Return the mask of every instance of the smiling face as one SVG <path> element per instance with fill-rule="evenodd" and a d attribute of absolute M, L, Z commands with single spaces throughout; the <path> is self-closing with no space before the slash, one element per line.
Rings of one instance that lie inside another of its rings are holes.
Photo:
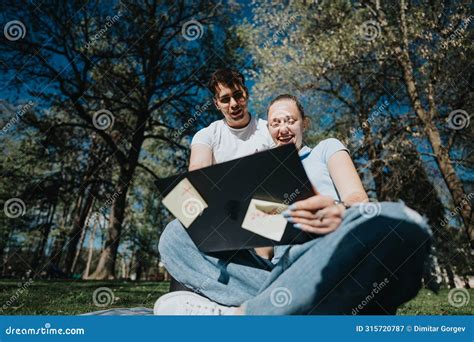
<path fill-rule="evenodd" d="M 289 99 L 283 99 L 277 101 L 271 105 L 268 111 L 268 123 L 269 131 L 273 139 L 277 146 L 293 143 L 295 144 L 298 150 L 301 149 L 303 142 L 303 133 L 306 127 L 306 123 L 294 101 Z"/>
<path fill-rule="evenodd" d="M 214 101 L 216 106 L 223 114 L 228 125 L 233 128 L 243 128 L 248 124 L 250 117 L 247 107 L 247 100 L 248 96 L 245 90 L 242 86 L 236 85 L 229 87 L 220 83 L 216 89 L 216 95 Z"/>

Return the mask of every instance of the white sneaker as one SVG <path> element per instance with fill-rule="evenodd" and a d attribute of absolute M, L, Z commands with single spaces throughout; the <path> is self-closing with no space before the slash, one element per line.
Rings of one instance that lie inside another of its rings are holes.
<path fill-rule="evenodd" d="M 175 291 L 161 296 L 156 302 L 154 306 L 154 315 L 204 315 L 208 316 L 215 315 L 232 315 L 236 308 L 234 307 L 229 307 L 218 304 L 204 297 L 192 292 L 182 291 Z"/>

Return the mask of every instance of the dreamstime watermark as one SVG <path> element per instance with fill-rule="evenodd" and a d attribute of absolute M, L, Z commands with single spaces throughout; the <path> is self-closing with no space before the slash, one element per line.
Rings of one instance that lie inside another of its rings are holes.
<path fill-rule="evenodd" d="M 381 204 L 377 202 L 367 202 L 369 203 L 365 203 L 357 204 L 357 206 L 361 215 L 366 218 L 372 218 L 379 215 L 381 211 Z"/>
<path fill-rule="evenodd" d="M 173 134 L 173 138 L 176 139 L 180 138 L 183 133 L 190 127 L 194 124 L 197 119 L 212 105 L 212 101 L 210 98 L 209 100 L 205 102 L 202 106 L 198 105 L 195 106 L 196 111 L 193 113 L 192 117 L 188 119 L 180 129 L 176 130 Z"/>
<path fill-rule="evenodd" d="M 442 40 L 440 44 L 443 49 L 446 49 L 450 43 L 451 43 L 457 38 L 462 38 L 471 21 L 473 20 L 474 16 L 470 15 L 467 19 L 463 21 L 455 31 L 446 38 Z"/>
<path fill-rule="evenodd" d="M 461 109 L 457 109 L 449 113 L 449 115 L 447 121 L 447 127 L 451 129 L 458 130 L 460 130 L 469 126 L 470 122 L 470 116 L 467 112 L 467 111 Z"/>
<path fill-rule="evenodd" d="M 88 225 L 94 224 L 94 223 L 99 221 L 100 219 L 100 214 L 106 216 L 106 212 L 108 208 L 109 208 L 122 192 L 121 190 L 118 190 L 115 192 L 110 196 L 108 196 L 104 204 L 96 211 L 92 213 L 89 217 L 87 224 Z"/>
<path fill-rule="evenodd" d="M 363 40 L 368 41 L 372 41 L 376 39 L 381 33 L 381 29 L 380 25 L 377 21 L 373 20 L 368 20 L 364 22 L 359 26 L 359 35 Z"/>
<path fill-rule="evenodd" d="M 106 109 L 102 109 L 97 111 L 93 114 L 93 116 L 92 121 L 95 128 L 99 129 L 100 130 L 106 130 L 111 127 L 113 126 L 114 122 L 115 119 L 113 113 Z"/>
<path fill-rule="evenodd" d="M 28 289 L 34 282 L 32 278 L 30 278 L 24 283 L 18 283 L 19 290 L 18 288 L 13 295 L 4 303 L 0 311 L 2 312 L 6 310 L 16 302 L 21 295 L 28 291 Z"/>
<path fill-rule="evenodd" d="M 287 306 L 291 304 L 292 300 L 292 294 L 290 290 L 288 288 L 284 287 L 278 287 L 273 290 L 272 291 L 270 296 L 271 304 L 276 307 L 280 307 L 279 308 Z"/>
<path fill-rule="evenodd" d="M 204 209 L 204 205 L 199 199 L 195 198 L 187 198 L 182 204 L 181 208 L 182 212 L 186 217 L 190 218 L 194 218 L 199 215 L 201 214 Z"/>
<path fill-rule="evenodd" d="M 14 20 L 7 22 L 5 26 L 4 27 L 4 35 L 8 40 L 12 41 L 16 41 L 22 39 L 26 36 L 26 28 L 24 24 L 21 21 L 17 20 Z"/>
<path fill-rule="evenodd" d="M 24 115 L 33 108 L 34 104 L 32 101 L 28 101 L 25 105 L 21 106 L 17 111 L 12 110 L 7 104 L 1 103 L 0 103 L 2 111 L 4 111 L 8 113 L 9 114 L 13 114 L 14 116 L 9 121 L 2 129 L 0 132 L 1 133 L 0 135 L 3 135 L 7 133 L 13 126 L 17 124 Z"/>
<path fill-rule="evenodd" d="M 44 323 L 44 327 L 36 328 L 17 328 L 10 326 L 5 329 L 5 334 L 8 335 L 85 335 L 85 328 L 52 328 L 50 323 Z"/>
<path fill-rule="evenodd" d="M 288 205 L 294 201 L 300 193 L 300 191 L 301 190 L 297 189 L 295 191 L 290 194 L 286 193 L 285 192 L 283 196 L 284 198 L 283 204 Z"/>
<path fill-rule="evenodd" d="M 195 19 L 191 19 L 183 24 L 181 31 L 182 36 L 188 41 L 193 41 L 198 39 L 202 37 L 203 33 L 203 27 L 201 23 Z"/>
<path fill-rule="evenodd" d="M 4 207 L 4 212 L 7 217 L 12 218 L 17 218 L 24 215 L 26 211 L 26 206 L 23 200 L 19 198 L 10 198 L 5 202 Z"/>
<path fill-rule="evenodd" d="M 274 213 L 271 214 L 281 214 L 285 211 L 287 210 L 289 205 L 294 202 L 294 201 L 300 193 L 300 191 L 301 190 L 297 189 L 296 190 L 289 194 L 285 192 L 283 196 L 284 198 L 283 202 L 284 206 L 280 206 L 277 208 L 276 208 Z"/>
<path fill-rule="evenodd" d="M 96 223 L 100 221 L 100 215 L 99 211 L 95 211 L 93 212 L 92 212 L 87 221 L 86 226 L 94 225 Z"/>
<path fill-rule="evenodd" d="M 361 303 L 357 305 L 357 307 L 352 309 L 352 315 L 356 315 L 360 312 L 359 311 L 364 309 L 375 297 L 381 290 L 387 286 L 389 282 L 389 278 L 385 278 L 382 282 L 378 283 L 373 283 L 373 288 L 369 294 L 363 299 Z"/>
<path fill-rule="evenodd" d="M 122 191 L 120 190 L 116 190 L 112 195 L 107 197 L 107 199 L 104 204 L 99 210 L 100 212 L 104 214 L 107 208 L 109 208 L 112 204 L 122 193 Z"/>
<path fill-rule="evenodd" d="M 93 296 L 92 297 L 94 305 L 98 307 L 105 307 L 112 304 L 114 301 L 115 297 L 113 292 L 110 288 L 106 287 L 99 287 L 93 292 Z"/>
<path fill-rule="evenodd" d="M 440 221 L 440 225 L 443 227 L 447 225 L 450 219 L 457 215 L 458 215 L 463 212 L 462 211 L 463 207 L 469 203 L 474 196 L 474 192 L 468 193 L 470 194 L 465 195 L 461 201 L 454 209 L 444 216 L 442 220 Z"/>
<path fill-rule="evenodd" d="M 199 39 L 203 36 L 204 30 L 204 28 L 202 24 L 197 20 L 193 18 L 193 19 L 190 20 L 184 23 L 181 28 L 181 34 L 185 40 L 189 41 L 193 41 Z M 220 6 L 222 6 L 222 1 L 221 1 L 215 5 L 210 11 L 208 17 L 213 17 Z"/>
<path fill-rule="evenodd" d="M 119 10 L 113 17 L 107 16 L 106 18 L 106 22 L 103 26 L 97 33 L 93 35 L 89 41 L 84 45 L 85 49 L 89 49 L 94 43 L 104 36 L 107 32 L 116 22 L 120 20 L 120 17 L 124 14 Z"/>
<path fill-rule="evenodd" d="M 449 291 L 448 296 L 448 301 L 450 305 L 459 308 L 468 304 L 470 300 L 470 295 L 468 290 L 464 288 L 454 288 Z"/>

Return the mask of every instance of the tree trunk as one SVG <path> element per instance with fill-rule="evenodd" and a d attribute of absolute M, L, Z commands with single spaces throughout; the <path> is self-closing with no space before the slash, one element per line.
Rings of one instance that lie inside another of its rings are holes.
<path fill-rule="evenodd" d="M 94 220 L 92 232 L 89 241 L 89 246 L 88 257 L 84 273 L 82 279 L 89 279 L 90 268 L 93 254 L 93 249 L 97 228 L 99 225 L 99 219 L 97 218 L 98 219 Z"/>
<path fill-rule="evenodd" d="M 65 204 L 63 207 L 63 212 L 60 224 L 58 229 L 59 233 L 54 242 L 53 248 L 50 257 L 50 262 L 60 268 L 61 259 L 63 254 L 64 247 L 66 243 L 66 232 L 65 228 L 67 224 L 69 213 L 69 206 Z"/>
<path fill-rule="evenodd" d="M 84 241 L 88 228 L 89 223 L 89 219 L 91 218 L 90 208 L 93 207 L 94 199 L 93 197 L 92 202 L 87 214 L 87 219 L 85 223 L 81 232 L 81 235 L 76 248 L 76 251 L 73 262 L 71 266 L 71 274 L 74 274 L 77 264 L 78 259 L 79 259 Z"/>
<path fill-rule="evenodd" d="M 93 196 L 91 192 L 86 189 L 83 194 L 79 198 L 76 205 L 75 216 L 72 229 L 69 235 L 69 239 L 67 252 L 65 264 L 65 272 L 69 274 L 73 272 L 72 267 L 81 235 L 82 232 L 85 227 L 85 222 L 93 203 Z"/>
<path fill-rule="evenodd" d="M 142 148 L 146 126 L 145 124 L 147 119 L 146 109 L 142 109 L 140 119 L 137 123 L 135 132 L 132 139 L 130 153 L 126 165 L 120 165 L 120 175 L 117 187 L 114 195 L 118 195 L 114 199 L 112 205 L 112 209 L 109 221 L 109 228 L 107 234 L 107 239 L 104 249 L 101 254 L 98 265 L 95 271 L 91 276 L 92 279 L 115 279 L 115 268 L 117 253 L 120 242 L 126 206 L 127 193 L 138 163 L 139 155 Z"/>
<path fill-rule="evenodd" d="M 402 47 L 396 49 L 397 58 L 402 69 L 406 87 L 413 108 L 423 124 L 425 133 L 430 143 L 441 173 L 451 194 L 455 206 L 460 209 L 463 222 L 471 245 L 474 243 L 474 226 L 471 220 L 471 211 L 470 198 L 463 190 L 462 184 L 457 175 L 450 159 L 448 150 L 442 145 L 440 133 L 433 121 L 436 110 L 434 102 L 434 95 L 431 88 L 429 95 L 429 101 L 431 109 L 429 114 L 422 106 L 420 96 L 417 89 L 409 53 L 409 47 L 407 35 L 407 29 L 405 17 L 405 4 L 402 0 L 401 11 Z"/>
<path fill-rule="evenodd" d="M 461 212 L 461 217 L 463 221 L 470 241 L 474 241 L 474 228 L 471 219 L 471 212 L 470 199 L 464 191 L 460 180 L 457 175 L 450 159 L 448 150 L 442 146 L 440 134 L 431 117 L 423 108 L 416 88 L 413 73 L 407 52 L 405 50 L 404 57 L 400 59 L 408 92 L 413 106 L 417 115 L 423 123 L 425 133 L 432 147 L 436 161 L 444 180 L 451 194 L 455 206 L 459 208 Z"/>
<path fill-rule="evenodd" d="M 54 216 L 56 209 L 56 204 L 54 203 L 50 204 L 46 218 L 46 220 L 43 224 L 41 230 L 42 235 L 40 244 L 35 257 L 31 264 L 33 269 L 37 272 L 41 271 L 45 268 L 38 270 L 44 257 L 46 246 L 49 236 L 51 229 Z"/>
<path fill-rule="evenodd" d="M 128 266 L 130 278 L 131 278 L 133 270 L 134 270 L 134 266 L 133 268 L 135 262 L 134 257 L 135 259 L 135 251 L 132 249 L 130 261 L 129 260 Z"/>
<path fill-rule="evenodd" d="M 107 239 L 104 250 L 102 252 L 96 270 L 90 277 L 92 279 L 96 279 L 100 280 L 105 279 L 115 279 L 115 268 L 117 252 L 120 241 L 122 231 L 122 227 L 126 205 L 126 199 L 129 183 L 131 179 L 131 175 L 125 175 L 125 177 L 120 177 L 119 184 L 116 188 L 114 199 L 112 205 L 109 221 L 109 228 L 107 234 Z"/>
<path fill-rule="evenodd" d="M 65 232 L 61 230 L 59 234 L 56 238 L 54 242 L 50 258 L 50 262 L 55 265 L 59 267 L 60 262 L 66 239 Z"/>
<path fill-rule="evenodd" d="M 138 281 L 142 278 L 143 270 L 142 254 L 141 253 L 138 249 L 137 251 L 137 255 L 135 263 L 136 265 L 136 281 Z"/>
<path fill-rule="evenodd" d="M 445 268 L 448 280 L 448 284 L 449 288 L 454 288 L 456 287 L 454 279 L 454 274 L 450 265 L 446 263 Z"/>

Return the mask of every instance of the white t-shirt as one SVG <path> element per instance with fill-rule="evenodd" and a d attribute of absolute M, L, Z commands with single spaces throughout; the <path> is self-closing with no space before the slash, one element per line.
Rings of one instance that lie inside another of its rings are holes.
<path fill-rule="evenodd" d="M 213 157 L 213 164 L 220 163 L 246 156 L 254 153 L 272 148 L 274 145 L 273 141 L 268 131 L 266 120 L 258 119 L 251 116 L 249 123 L 246 127 L 238 129 L 232 128 L 227 125 L 224 119 L 219 120 L 214 122 L 197 132 L 192 139 L 191 146 L 197 144 L 203 144 L 208 146 L 212 149 Z"/>

